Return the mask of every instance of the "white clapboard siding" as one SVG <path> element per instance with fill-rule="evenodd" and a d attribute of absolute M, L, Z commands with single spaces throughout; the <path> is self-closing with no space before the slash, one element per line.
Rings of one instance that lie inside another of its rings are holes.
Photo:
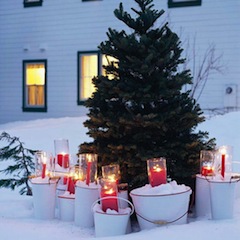
<path fill-rule="evenodd" d="M 130 8 L 137 6 L 133 0 L 107 0 L 83 2 L 79 0 L 44 0 L 41 7 L 23 8 L 23 0 L 0 0 L 0 124 L 12 121 L 28 120 L 46 118 L 84 116 L 88 110 L 81 106 L 77 105 L 77 51 L 97 50 L 97 46 L 103 41 L 107 39 L 106 34 L 109 27 L 114 29 L 130 31 L 123 23 L 115 18 L 113 12 L 122 1 L 126 10 L 131 12 Z M 160 26 L 163 20 L 167 19 L 171 28 L 180 35 L 183 45 L 187 40 L 193 41 L 196 36 L 196 45 L 197 59 L 202 57 L 209 44 L 214 43 L 218 55 L 222 54 L 222 62 L 225 67 L 224 74 L 216 74 L 210 75 L 206 85 L 199 99 L 200 106 L 205 110 L 216 111 L 222 111 L 237 110 L 240 105 L 239 91 L 240 61 L 239 31 L 240 21 L 240 5 L 239 0 L 202 0 L 202 5 L 193 7 L 168 8 L 166 0 L 154 0 L 155 8 L 164 9 L 166 13 L 155 26 Z M 47 113 L 27 112 L 22 112 L 22 60 L 47 59 L 47 109 Z M 225 88 L 230 84 L 236 85 L 236 106 L 227 106 Z"/>

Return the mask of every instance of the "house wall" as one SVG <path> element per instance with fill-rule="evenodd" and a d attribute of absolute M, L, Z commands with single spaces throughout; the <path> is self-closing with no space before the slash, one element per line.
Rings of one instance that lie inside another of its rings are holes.
<path fill-rule="evenodd" d="M 12 121 L 33 120 L 31 119 L 82 116 L 88 112 L 83 106 L 77 105 L 77 51 L 97 50 L 97 46 L 103 41 L 107 39 L 106 34 L 108 27 L 120 30 L 127 27 L 114 17 L 113 10 L 117 8 L 120 1 L 107 0 L 82 2 L 81 0 L 44 0 L 41 7 L 23 8 L 23 0 L 0 0 L 0 124 Z M 239 33 L 238 29 L 240 24 L 239 12 L 240 8 L 239 0 L 202 0 L 202 5 L 194 7 L 167 8 L 167 0 L 154 0 L 155 8 L 164 9 L 166 13 L 155 26 L 160 26 L 162 20 L 167 19 L 172 29 L 179 34 L 183 42 L 183 47 L 187 40 L 193 41 L 196 37 L 196 60 L 202 57 L 210 43 L 214 43 L 218 54 L 222 54 L 221 60 L 224 66 L 224 74 L 216 74 L 210 75 L 205 88 L 198 101 L 203 109 L 209 109 L 213 111 L 237 110 L 240 105 L 240 99 L 236 96 L 236 105 L 233 100 L 225 99 L 225 88 L 227 84 L 232 84 L 236 87 L 236 95 L 239 96 L 239 77 L 240 73 L 239 66 L 240 59 Z M 22 112 L 22 60 L 46 59 L 48 64 L 47 81 L 47 112 Z M 130 11 L 131 6 L 136 6 L 134 0 L 122 0 L 125 9 Z M 223 107 L 229 102 L 234 106 L 229 109 Z"/>

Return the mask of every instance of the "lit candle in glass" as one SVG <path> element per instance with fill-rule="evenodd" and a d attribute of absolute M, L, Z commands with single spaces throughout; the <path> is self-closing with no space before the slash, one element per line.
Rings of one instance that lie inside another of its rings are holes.
<path fill-rule="evenodd" d="M 200 153 L 200 171 L 201 175 L 206 176 L 210 176 L 214 175 L 214 151 L 210 150 L 201 150 Z"/>
<path fill-rule="evenodd" d="M 54 139 L 55 155 L 57 159 L 57 164 L 61 167 L 67 169 L 65 168 L 69 168 L 69 143 L 67 139 L 56 139 L 55 141 Z"/>
<path fill-rule="evenodd" d="M 155 158 L 147 160 L 148 175 L 149 181 L 152 187 L 158 186 L 162 184 L 166 184 L 167 180 L 166 162 L 166 159 L 161 157 L 162 158 Z"/>
<path fill-rule="evenodd" d="M 219 149 L 221 154 L 221 174 L 224 179 L 225 176 L 225 163 L 226 165 L 225 160 L 226 153 L 226 149 L 224 146 Z"/>
<path fill-rule="evenodd" d="M 47 157 L 46 156 L 42 156 L 42 178 L 45 178 L 46 174 L 47 159 Z"/>
<path fill-rule="evenodd" d="M 79 175 L 81 172 L 81 180 L 86 180 L 86 184 L 88 185 L 92 182 L 95 182 L 97 177 L 97 154 L 88 153 L 84 153 L 79 155 Z"/>
<path fill-rule="evenodd" d="M 104 179 L 108 179 L 112 181 L 114 181 L 118 184 L 120 180 L 120 168 L 118 164 L 109 164 L 111 165 L 102 166 L 102 175 Z"/>
<path fill-rule="evenodd" d="M 112 181 L 108 179 L 101 179 L 100 182 L 101 187 L 100 194 L 102 209 L 105 213 L 107 209 L 118 211 L 118 207 L 117 190 L 117 186 L 116 182 Z"/>

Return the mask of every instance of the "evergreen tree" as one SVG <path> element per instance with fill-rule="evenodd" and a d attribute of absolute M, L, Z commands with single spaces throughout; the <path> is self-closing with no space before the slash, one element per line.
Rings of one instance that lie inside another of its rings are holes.
<path fill-rule="evenodd" d="M 183 183 L 193 186 L 192 176 L 199 171 L 199 153 L 201 149 L 212 148 L 213 140 L 208 140 L 208 132 L 195 132 L 196 126 L 204 120 L 200 107 L 194 99 L 190 97 L 189 92 L 182 92 L 183 85 L 191 83 L 191 75 L 189 70 L 178 72 L 178 65 L 184 63 L 185 59 L 181 58 L 181 43 L 176 33 L 172 32 L 166 22 L 159 28 L 154 28 L 154 24 L 165 12 L 153 9 L 153 0 L 135 0 L 139 9 L 131 8 L 136 17 L 134 18 L 124 10 L 122 2 L 114 12 L 115 16 L 130 28 L 130 34 L 123 30 L 119 31 L 109 28 L 107 34 L 108 40 L 100 44 L 99 48 L 101 53 L 116 59 L 104 67 L 108 75 L 95 77 L 93 80 L 96 90 L 91 98 L 86 101 L 86 106 L 89 110 L 89 119 L 83 124 L 89 129 L 88 134 L 93 138 L 93 142 L 80 144 L 79 152 L 93 152 L 99 155 L 100 166 L 112 163 L 120 163 L 122 182 L 129 182 L 131 189 L 147 183 L 146 159 L 156 157 L 166 157 L 169 177 Z M 109 79 L 110 73 L 113 79 Z"/>
<path fill-rule="evenodd" d="M 34 169 L 34 163 L 32 160 L 34 155 L 36 151 L 28 149 L 24 147 L 24 143 L 20 141 L 18 137 L 11 137 L 7 132 L 3 132 L 0 136 L 0 141 L 7 141 L 9 145 L 3 146 L 5 147 L 0 148 L 0 161 L 13 160 L 13 164 L 6 167 L 6 169 L 0 170 L 0 172 L 4 173 L 11 176 L 4 179 L 0 179 L 0 188 L 3 187 L 10 188 L 13 190 L 17 187 L 22 185 L 26 185 L 20 189 L 20 194 L 32 195 L 31 189 L 29 185 L 29 177 Z"/>

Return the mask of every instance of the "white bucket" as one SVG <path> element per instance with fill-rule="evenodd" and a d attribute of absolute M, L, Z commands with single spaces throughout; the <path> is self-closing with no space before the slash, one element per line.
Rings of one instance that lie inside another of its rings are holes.
<path fill-rule="evenodd" d="M 93 203 L 97 200 L 99 196 L 99 192 L 98 187 L 94 188 L 90 187 L 89 188 L 79 187 L 77 184 L 75 187 L 75 208 L 74 213 L 75 211 L 74 218 L 75 224 L 82 227 L 93 227 L 94 225 L 94 220 L 93 213 L 91 208 Z"/>
<path fill-rule="evenodd" d="M 38 219 L 54 219 L 55 217 L 55 211 L 56 191 L 56 180 L 55 182 L 43 183 L 33 183 L 32 181 L 33 200 L 34 212 L 34 216 Z"/>
<path fill-rule="evenodd" d="M 58 183 L 56 189 L 56 208 L 60 207 L 59 206 L 59 200 L 58 196 L 63 195 L 66 190 L 67 186 L 68 185 L 64 184 L 66 185 Z"/>
<path fill-rule="evenodd" d="M 190 196 L 192 192 L 190 187 L 187 187 L 187 190 L 182 192 L 170 194 L 154 195 L 144 195 L 136 194 L 134 189 L 130 193 L 130 197 L 131 195 L 133 201 L 139 225 L 142 230 L 146 229 L 150 229 L 163 224 L 183 224 L 187 222 L 187 216 L 189 204 Z"/>
<path fill-rule="evenodd" d="M 233 218 L 234 207 L 235 195 L 236 186 L 238 181 L 237 180 L 233 180 L 230 182 L 219 181 L 209 180 L 210 188 L 210 195 L 211 205 L 212 219 L 216 220 L 223 219 L 228 219 Z"/>
<path fill-rule="evenodd" d="M 69 197 L 64 195 L 60 195 L 59 197 L 58 195 L 59 203 L 59 216 L 60 220 L 65 221 L 74 221 L 74 213 L 75 197 Z"/>
<path fill-rule="evenodd" d="M 202 216 L 211 216 L 211 211 L 210 198 L 210 194 L 209 185 L 207 177 L 206 177 L 199 174 L 196 177 L 196 188 L 195 205 L 196 215 L 197 217 Z"/>
<path fill-rule="evenodd" d="M 104 197 L 94 202 L 92 207 L 94 214 L 95 234 L 96 237 L 104 237 L 113 236 L 124 235 L 129 232 L 128 231 L 128 225 L 130 222 L 130 215 L 132 215 L 134 211 L 134 207 L 132 203 L 125 199 L 116 197 Z M 119 200 L 124 201 L 128 204 L 129 204 L 131 208 L 131 212 L 127 213 L 109 214 L 110 213 L 101 212 L 93 208 L 97 203 L 103 199 L 107 199 L 108 198 L 116 198 Z"/>

